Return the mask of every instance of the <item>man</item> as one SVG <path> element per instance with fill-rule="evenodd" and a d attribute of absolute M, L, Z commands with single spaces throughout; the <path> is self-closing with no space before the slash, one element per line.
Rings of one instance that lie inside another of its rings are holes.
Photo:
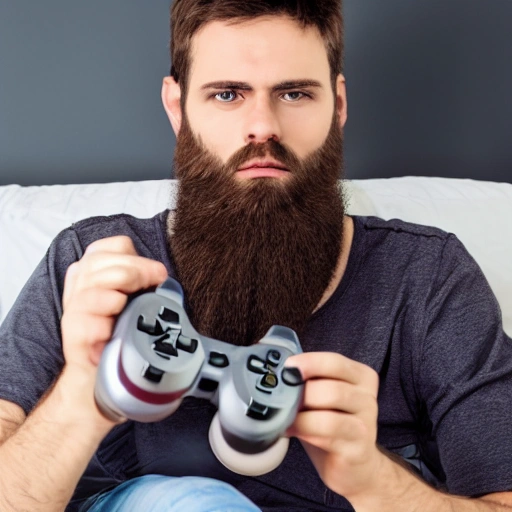
<path fill-rule="evenodd" d="M 59 234 L 0 330 L 3 364 L 0 386 L 0 507 L 2 511 L 110 510 L 256 510 L 243 494 L 263 510 L 452 511 L 503 511 L 512 509 L 512 441 L 506 417 L 512 403 L 512 345 L 503 332 L 498 306 L 478 267 L 453 235 L 404 222 L 346 216 L 337 181 L 342 164 L 342 131 L 347 115 L 345 84 L 341 71 L 342 39 L 341 7 L 337 1 L 283 1 L 177 0 L 173 6 L 172 75 L 163 81 L 163 103 L 178 138 L 174 165 L 181 184 L 176 212 L 145 220 L 122 216 L 86 220 Z M 288 432 L 292 439 L 288 456 L 273 473 L 247 479 L 222 467 L 208 449 L 207 430 L 215 408 L 203 400 L 186 400 L 174 415 L 153 425 L 128 422 L 117 425 L 101 415 L 92 398 L 97 366 L 117 317 L 133 293 L 159 285 L 169 273 L 177 277 L 185 289 L 191 320 L 201 333 L 238 344 L 254 344 L 272 323 L 287 325 L 298 331 L 305 353 L 290 360 L 306 380 L 303 408 Z M 201 480 L 174 477 L 190 475 Z"/>

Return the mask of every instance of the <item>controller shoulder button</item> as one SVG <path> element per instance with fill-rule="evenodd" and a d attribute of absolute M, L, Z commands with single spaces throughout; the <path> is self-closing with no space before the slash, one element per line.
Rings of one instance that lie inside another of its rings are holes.
<path fill-rule="evenodd" d="M 268 372 L 267 365 L 266 361 L 254 355 L 252 355 L 248 358 L 247 363 L 247 368 L 252 372 L 260 374 L 265 374 Z"/>
<path fill-rule="evenodd" d="M 298 368 L 284 368 L 281 374 L 282 379 L 285 384 L 292 386 L 298 386 L 304 384 L 304 381 L 300 372 Z"/>
<path fill-rule="evenodd" d="M 224 354 L 219 352 L 213 351 L 211 351 L 209 357 L 208 363 L 213 366 L 220 368 L 223 368 L 228 366 L 229 365 L 229 361 L 228 357 Z"/>

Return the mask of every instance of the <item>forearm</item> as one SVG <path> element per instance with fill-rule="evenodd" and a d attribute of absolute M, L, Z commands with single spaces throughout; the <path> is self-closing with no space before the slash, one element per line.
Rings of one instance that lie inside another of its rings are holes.
<path fill-rule="evenodd" d="M 78 481 L 102 439 L 114 425 L 110 422 L 104 419 L 91 408 L 92 396 L 89 400 L 86 390 L 91 390 L 91 375 L 80 371 L 66 372 L 65 370 L 53 388 L 21 426 L 0 448 L 0 509 L 4 512 L 55 512 L 64 510 L 72 495 Z"/>
<path fill-rule="evenodd" d="M 384 512 L 512 512 L 512 506 L 502 504 L 485 498 L 479 499 L 472 499 L 445 494 L 434 489 L 408 470 L 402 465 L 383 455 L 382 464 L 378 472 L 379 476 L 372 490 L 349 499 L 356 512 L 372 512 L 376 510 Z"/>

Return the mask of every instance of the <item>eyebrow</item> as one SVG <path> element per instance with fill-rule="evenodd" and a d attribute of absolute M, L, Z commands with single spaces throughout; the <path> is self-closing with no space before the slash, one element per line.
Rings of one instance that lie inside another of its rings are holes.
<path fill-rule="evenodd" d="M 272 92 L 278 92 L 292 89 L 308 87 L 321 88 L 323 87 L 321 83 L 315 80 L 307 79 L 301 79 L 299 80 L 291 80 L 278 83 L 271 88 Z M 247 82 L 229 81 L 217 81 L 204 84 L 201 88 L 201 90 L 209 90 L 213 89 L 217 90 L 222 89 L 230 89 L 237 90 L 252 91 L 253 87 Z"/>

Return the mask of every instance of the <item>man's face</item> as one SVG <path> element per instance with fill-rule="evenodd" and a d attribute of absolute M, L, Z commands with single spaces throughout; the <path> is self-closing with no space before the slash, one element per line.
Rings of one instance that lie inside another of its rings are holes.
<path fill-rule="evenodd" d="M 296 22 L 286 17 L 263 17 L 241 23 L 212 22 L 206 25 L 194 36 L 191 51 L 191 63 L 185 109 L 190 128 L 208 150 L 224 163 L 238 150 L 250 143 L 259 144 L 271 139 L 286 145 L 301 159 L 318 149 L 326 139 L 332 122 L 334 109 L 338 107 L 340 124 L 344 123 L 344 85 L 340 76 L 336 98 L 333 91 L 326 48 L 316 27 L 303 28 Z M 246 163 L 235 176 L 240 179 L 267 177 L 285 179 L 289 176 L 274 159 L 260 158 Z M 169 115 L 180 121 L 172 124 L 178 131 L 181 126 L 182 112 L 176 113 L 176 101 L 175 111 Z"/>

